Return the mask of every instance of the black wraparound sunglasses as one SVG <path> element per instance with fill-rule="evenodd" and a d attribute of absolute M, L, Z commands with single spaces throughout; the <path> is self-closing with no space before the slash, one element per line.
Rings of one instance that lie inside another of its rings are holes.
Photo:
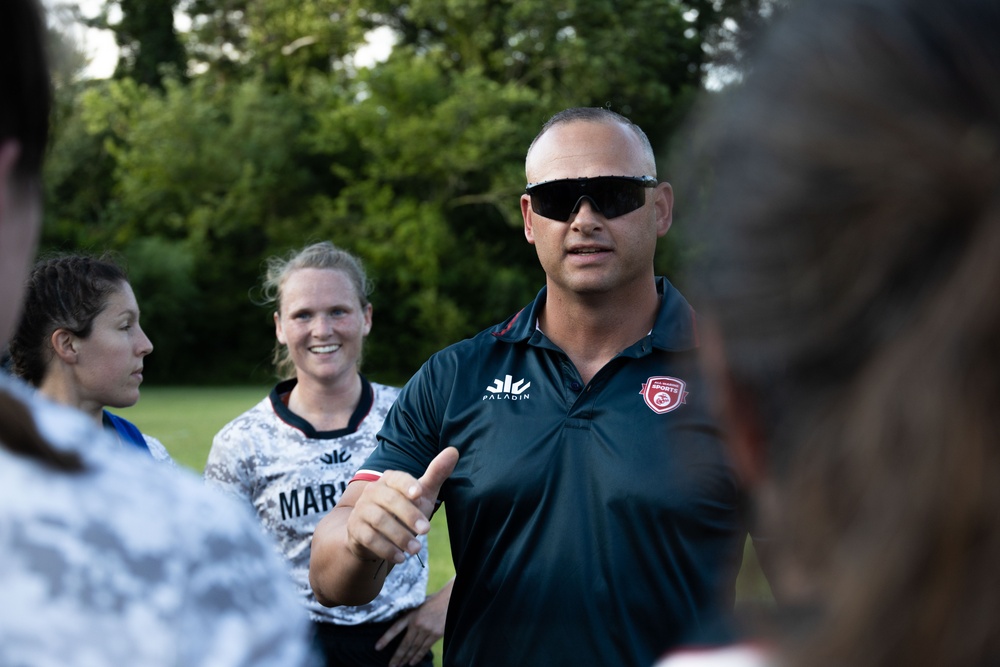
<path fill-rule="evenodd" d="M 530 196 L 532 211 L 549 219 L 566 222 L 579 208 L 584 197 L 607 219 L 615 218 L 637 210 L 645 203 L 645 189 L 656 187 L 657 183 L 655 178 L 648 176 L 635 177 L 625 176 L 601 176 L 588 178 L 561 179 L 528 184 L 524 192 Z"/>

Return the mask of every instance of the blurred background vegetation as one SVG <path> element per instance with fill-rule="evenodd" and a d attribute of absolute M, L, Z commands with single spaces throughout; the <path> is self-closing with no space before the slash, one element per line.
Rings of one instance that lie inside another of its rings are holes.
<path fill-rule="evenodd" d="M 765 0 L 299 0 L 108 0 L 88 17 L 74 4 L 55 5 L 53 32 L 58 104 L 48 170 L 42 251 L 113 251 L 125 260 L 143 312 L 143 325 L 157 348 L 145 365 L 148 384 L 267 384 L 274 331 L 269 311 L 253 303 L 264 258 L 316 240 L 331 240 L 362 256 L 375 283 L 375 325 L 366 351 L 365 372 L 376 380 L 403 383 L 433 351 L 507 317 L 532 298 L 544 281 L 533 251 L 522 236 L 518 199 L 524 187 L 523 158 L 530 141 L 550 114 L 569 106 L 605 106 L 628 116 L 644 128 L 663 157 L 669 149 L 679 122 L 706 83 L 736 76 L 757 29 L 782 3 Z M 113 30 L 121 54 L 113 76 L 102 80 L 85 77 L 85 58 L 71 36 L 74 22 Z M 678 192 L 678 224 L 658 249 L 657 272 L 672 276 L 684 262 L 683 207 L 695 194 Z M 362 60 L 357 54 L 374 36 L 393 45 L 384 60 Z"/>

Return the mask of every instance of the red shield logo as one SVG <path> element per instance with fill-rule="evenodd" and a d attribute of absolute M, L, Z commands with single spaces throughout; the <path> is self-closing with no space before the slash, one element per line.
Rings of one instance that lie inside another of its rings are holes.
<path fill-rule="evenodd" d="M 641 393 L 647 406 L 658 414 L 663 414 L 677 409 L 681 404 L 686 403 L 687 392 L 685 391 L 686 383 L 676 377 L 650 377 L 642 386 Z"/>

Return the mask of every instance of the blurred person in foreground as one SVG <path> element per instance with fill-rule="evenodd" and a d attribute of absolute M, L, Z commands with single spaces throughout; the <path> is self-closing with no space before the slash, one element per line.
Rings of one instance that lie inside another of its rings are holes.
<path fill-rule="evenodd" d="M 207 482 L 229 492 L 251 507 L 290 564 L 298 595 L 312 618 L 317 639 L 330 667 L 433 666 L 431 647 L 443 634 L 452 582 L 430 597 L 426 595 L 428 577 L 426 536 L 421 536 L 421 553 L 394 570 L 377 598 L 362 606 L 327 608 L 315 601 L 308 580 L 311 540 L 316 525 L 342 494 L 356 471 L 376 446 L 376 435 L 400 389 L 370 381 L 360 373 L 363 346 L 372 326 L 371 285 L 360 259 L 327 241 L 291 251 L 287 257 L 269 257 L 264 280 L 264 298 L 273 306 L 276 343 L 274 362 L 281 381 L 262 401 L 224 426 L 213 440 L 204 473 Z"/>
<path fill-rule="evenodd" d="M 53 401 L 77 408 L 93 417 L 96 423 L 113 432 L 121 446 L 138 448 L 160 461 L 172 461 L 168 451 L 158 439 L 143 433 L 131 422 L 108 411 L 105 407 L 122 408 L 134 405 L 139 399 L 144 359 L 154 348 L 141 326 L 139 306 L 124 270 L 109 257 L 97 257 L 75 254 L 52 257 L 38 262 L 29 276 L 21 318 L 10 345 L 15 373 Z"/>
<path fill-rule="evenodd" d="M 225 496 L 205 488 L 197 476 L 155 463 L 149 456 L 116 447 L 110 435 L 79 410 L 50 402 L 11 376 L 1 374 L 0 383 L 0 665 L 130 665 L 183 667 L 282 666 L 308 664 L 307 620 L 286 583 L 286 570 L 250 515 Z M 49 81 L 43 43 L 46 25 L 37 0 L 4 0 L 0 5 L 0 287 L 0 344 L 6 344 L 18 318 L 25 280 L 35 252 L 41 219 L 41 166 L 47 140 L 50 99 Z"/>
<path fill-rule="evenodd" d="M 698 117 L 693 159 L 683 161 L 712 186 L 696 226 L 704 246 L 693 297 L 707 321 L 704 348 L 743 475 L 752 483 L 781 576 L 771 582 L 790 607 L 766 630 L 749 634 L 749 643 L 715 652 L 681 652 L 662 662 L 669 667 L 724 665 L 983 667 L 1000 665 L 1000 284 L 1000 3 L 982 0 L 822 0 L 796 5 L 771 33 L 746 80 Z"/>
<path fill-rule="evenodd" d="M 696 317 L 683 296 L 653 269 L 656 243 L 670 229 L 673 200 L 671 184 L 658 180 L 653 152 L 643 131 L 621 115 L 597 107 L 563 110 L 547 122 L 528 150 L 525 167 L 528 186 L 520 201 L 526 241 L 534 246 L 547 278 L 535 301 L 502 323 L 435 354 L 405 386 L 378 436 L 380 443 L 335 507 L 316 528 L 310 576 L 318 599 L 329 604 L 360 604 L 377 595 L 387 571 L 418 551 L 436 500 L 444 501 L 456 575 L 445 635 L 444 665 L 650 665 L 660 653 L 713 621 L 720 610 L 732 606 L 735 580 L 746 537 L 743 498 L 715 421 L 708 415 L 708 392 L 698 365 Z"/>

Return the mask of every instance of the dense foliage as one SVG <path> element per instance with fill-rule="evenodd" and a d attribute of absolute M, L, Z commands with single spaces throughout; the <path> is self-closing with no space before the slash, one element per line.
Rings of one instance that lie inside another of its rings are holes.
<path fill-rule="evenodd" d="M 365 372 L 384 381 L 403 382 L 433 351 L 507 317 L 531 298 L 544 281 L 532 249 L 524 240 L 518 206 L 525 150 L 544 119 L 568 106 L 608 106 L 635 119 L 663 150 L 706 74 L 709 56 L 732 45 L 733 28 L 756 17 L 762 0 L 579 0 L 554 3 L 548 0 L 306 0 L 292 4 L 279 0 L 109 0 L 102 24 L 114 26 L 124 50 L 116 75 L 108 80 L 63 82 L 47 179 L 47 209 L 42 248 L 49 250 L 115 250 L 126 260 L 156 351 L 146 364 L 150 381 L 237 382 L 267 379 L 274 332 L 269 310 L 253 302 L 264 257 L 327 238 L 361 255 L 375 281 L 375 323 L 366 354 Z M 375 29 L 393 34 L 396 44 L 384 62 L 362 63 L 355 55 Z M 661 246 L 658 271 L 670 273 L 678 258 L 674 232 Z M 187 19 L 179 33 L 162 17 L 172 11 Z M 122 19 L 113 25 L 107 18 L 116 5 Z"/>

